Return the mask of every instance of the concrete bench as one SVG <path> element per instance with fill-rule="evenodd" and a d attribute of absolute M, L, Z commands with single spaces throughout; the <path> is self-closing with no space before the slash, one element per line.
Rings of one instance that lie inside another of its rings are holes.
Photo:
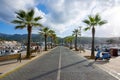
<path fill-rule="evenodd" d="M 0 56 L 0 61 L 5 61 L 10 60 L 17 59 L 17 63 L 19 60 L 21 63 L 21 54 L 12 54 L 10 55 Z"/>

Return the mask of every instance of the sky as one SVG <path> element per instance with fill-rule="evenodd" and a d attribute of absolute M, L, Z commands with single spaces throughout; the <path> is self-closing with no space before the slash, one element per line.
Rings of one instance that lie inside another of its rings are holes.
<path fill-rule="evenodd" d="M 107 20 L 108 23 L 102 26 L 96 26 L 96 32 L 95 36 L 98 37 L 120 37 L 120 0 L 11 0 L 0 0 L 0 33 L 13 34 L 26 34 L 27 32 L 27 30 L 25 29 L 21 30 L 19 29 L 15 29 L 15 25 L 10 22 L 15 19 L 16 19 L 16 17 L 15 12 L 21 9 L 24 10 L 28 10 L 32 8 L 34 8 L 35 12 L 35 16 L 41 16 L 42 18 L 39 22 L 45 26 L 46 26 L 54 30 L 59 37 L 63 37 L 67 36 L 72 35 L 72 31 L 80 26 L 82 26 L 82 36 L 86 36 L 91 37 L 91 30 L 85 32 L 83 29 L 88 26 L 87 25 L 83 23 L 83 20 L 88 18 L 88 15 L 94 15 L 98 13 L 101 16 L 102 20 Z M 38 34 L 38 28 L 34 28 L 31 33 Z"/>

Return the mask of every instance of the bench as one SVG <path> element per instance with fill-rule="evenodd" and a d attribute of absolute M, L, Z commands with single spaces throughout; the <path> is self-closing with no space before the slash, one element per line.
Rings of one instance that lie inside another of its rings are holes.
<path fill-rule="evenodd" d="M 21 63 L 21 54 L 12 54 L 10 55 L 0 56 L 0 61 L 5 61 L 10 60 L 17 59 L 17 63 L 19 60 Z"/>

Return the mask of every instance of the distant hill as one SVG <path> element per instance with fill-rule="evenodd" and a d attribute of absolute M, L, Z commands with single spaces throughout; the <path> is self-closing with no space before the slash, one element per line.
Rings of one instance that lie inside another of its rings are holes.
<path fill-rule="evenodd" d="M 14 40 L 20 42 L 26 42 L 27 40 L 27 34 L 17 34 L 11 35 L 0 33 L 0 39 L 5 40 L 10 40 L 8 41 Z M 34 42 L 39 41 L 43 41 L 44 39 L 44 37 L 42 35 L 38 34 L 32 34 L 32 41 Z"/>
<path fill-rule="evenodd" d="M 4 40 L 14 40 L 20 42 L 27 42 L 27 34 L 14 34 L 12 35 L 0 33 L 0 41 L 1 39 Z M 96 37 L 95 39 L 95 43 L 105 43 L 109 40 L 112 40 L 114 44 L 115 43 L 120 43 L 120 38 L 117 37 L 107 38 Z M 35 42 L 43 42 L 44 40 L 44 36 L 39 34 L 32 34 L 32 41 Z M 78 38 L 78 43 L 82 43 L 84 44 L 87 43 L 85 44 L 91 43 L 92 38 L 90 37 L 80 37 L 82 38 Z M 58 37 L 58 42 L 60 43 L 63 39 L 63 38 Z M 48 38 L 48 41 L 50 41 L 50 38 Z"/>
<path fill-rule="evenodd" d="M 96 44 L 107 43 L 120 43 L 120 41 L 119 37 L 113 37 L 109 38 L 101 37 L 95 37 L 95 42 Z M 91 45 L 92 39 L 91 37 L 80 37 L 82 38 L 78 38 L 78 44 L 82 43 L 83 44 L 89 44 L 90 43 Z M 111 42 L 108 42 L 108 40 L 111 40 Z"/>

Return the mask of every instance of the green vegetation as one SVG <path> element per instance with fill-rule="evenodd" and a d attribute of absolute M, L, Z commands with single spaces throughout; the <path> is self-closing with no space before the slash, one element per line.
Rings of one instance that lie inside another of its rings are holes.
<path fill-rule="evenodd" d="M 95 16 L 89 15 L 87 20 L 86 18 L 83 22 L 86 24 L 87 24 L 88 28 L 87 26 L 84 30 L 86 31 L 92 28 L 92 45 L 91 54 L 91 58 L 94 58 L 95 57 L 94 52 L 94 44 L 95 40 L 94 42 L 95 38 L 95 26 L 99 26 L 98 25 L 100 26 L 106 24 L 104 23 L 108 23 L 104 20 L 101 20 L 101 18 L 97 13 Z"/>
<path fill-rule="evenodd" d="M 55 31 L 48 28 L 49 27 L 44 27 L 42 30 L 41 28 L 39 33 L 43 35 L 44 36 L 45 46 L 45 51 L 47 51 L 47 38 L 50 37 L 50 43 L 51 41 L 50 45 L 51 43 L 51 48 L 53 48 L 53 44 L 52 46 L 53 40 L 55 43 L 56 36 Z"/>
<path fill-rule="evenodd" d="M 47 38 L 49 35 L 49 28 L 48 27 L 44 27 L 42 30 L 41 28 L 39 33 L 43 35 L 44 36 L 45 44 L 45 51 L 47 51 Z"/>
<path fill-rule="evenodd" d="M 67 45 L 67 42 L 69 44 L 69 48 L 72 49 L 73 47 L 72 48 L 72 44 L 74 37 L 72 36 L 67 36 L 69 37 L 65 37 L 65 41 Z"/>
<path fill-rule="evenodd" d="M 20 29 L 27 28 L 28 34 L 27 41 L 28 39 L 27 44 L 27 53 L 26 58 L 30 58 L 31 56 L 30 45 L 31 47 L 30 42 L 31 44 L 31 38 L 32 28 L 38 26 L 39 26 L 39 27 L 43 25 L 37 22 L 41 19 L 42 19 L 40 16 L 36 17 L 34 17 L 34 12 L 35 14 L 34 9 L 32 9 L 28 11 L 27 12 L 23 10 L 18 10 L 20 11 L 16 12 L 16 20 L 14 20 L 11 22 L 18 25 L 14 28 L 16 29 Z"/>
<path fill-rule="evenodd" d="M 55 36 L 55 31 L 53 30 L 49 30 L 49 35 L 51 39 L 51 48 L 53 48 L 53 45 L 52 45 L 54 38 L 56 35 Z"/>
<path fill-rule="evenodd" d="M 75 50 L 78 51 L 78 47 L 77 49 L 78 46 L 77 45 L 78 37 L 81 33 L 79 29 L 75 29 L 73 32 L 73 36 L 75 36 Z"/>
<path fill-rule="evenodd" d="M 53 33 L 52 37 L 54 45 L 55 47 L 56 45 L 57 43 L 58 45 L 58 38 L 55 33 L 54 35 Z"/>

